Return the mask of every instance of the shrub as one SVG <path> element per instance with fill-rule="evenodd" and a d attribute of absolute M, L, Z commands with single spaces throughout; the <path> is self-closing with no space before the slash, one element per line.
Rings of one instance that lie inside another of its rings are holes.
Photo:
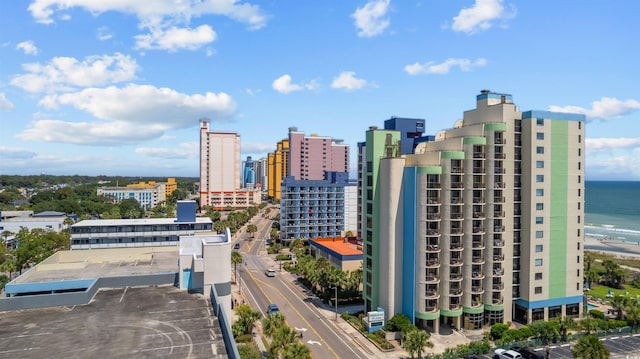
<path fill-rule="evenodd" d="M 236 343 L 251 343 L 253 339 L 253 338 L 252 334 L 244 334 L 235 338 Z"/>
<path fill-rule="evenodd" d="M 605 319 L 605 315 L 604 313 L 600 311 L 595 309 L 592 309 L 588 312 L 591 317 L 597 319 Z"/>
<path fill-rule="evenodd" d="M 385 330 L 395 332 L 400 331 L 405 332 L 412 324 L 410 318 L 405 315 L 401 313 L 398 313 L 388 320 L 385 326 Z"/>
<path fill-rule="evenodd" d="M 492 324 L 490 331 L 491 339 L 493 340 L 497 340 L 502 338 L 504 334 L 509 328 L 506 324 L 502 323 L 497 323 L 493 325 Z"/>
<path fill-rule="evenodd" d="M 488 340 L 484 340 L 482 341 L 474 341 L 469 343 L 468 346 L 469 350 L 468 353 L 471 354 L 486 354 L 491 352 L 491 345 Z"/>

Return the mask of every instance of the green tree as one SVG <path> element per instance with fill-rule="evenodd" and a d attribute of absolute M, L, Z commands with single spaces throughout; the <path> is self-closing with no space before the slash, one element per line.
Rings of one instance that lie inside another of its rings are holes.
<path fill-rule="evenodd" d="M 279 231 L 275 228 L 271 228 L 270 233 L 270 239 L 275 240 L 277 240 L 279 237 Z"/>
<path fill-rule="evenodd" d="M 18 243 L 16 249 L 12 252 L 15 266 L 14 269 L 22 273 L 23 270 L 39 263 L 59 250 L 69 249 L 69 236 L 68 231 L 63 231 L 59 233 L 38 228 L 31 230 L 23 227 L 16 235 L 15 239 Z"/>
<path fill-rule="evenodd" d="M 240 344 L 236 347 L 238 347 L 238 351 L 241 359 L 262 359 L 262 354 L 255 345 L 256 344 Z"/>
<path fill-rule="evenodd" d="M 266 317 L 262 320 L 262 325 L 264 334 L 269 337 L 272 337 L 277 330 L 281 327 L 285 325 L 285 316 L 281 312 L 277 312 L 277 313 L 270 315 Z"/>
<path fill-rule="evenodd" d="M 289 244 L 289 250 L 297 255 L 295 256 L 299 256 L 304 249 L 304 243 L 302 239 L 300 238 L 295 238 L 297 239 L 293 239 Z"/>
<path fill-rule="evenodd" d="M 603 265 L 605 269 L 605 281 L 609 286 L 620 289 L 621 288 L 625 278 L 624 271 L 620 268 L 618 264 L 609 259 L 603 261 Z"/>
<path fill-rule="evenodd" d="M 534 322 L 529 325 L 535 337 L 537 337 L 542 340 L 543 343 L 546 344 L 556 340 L 560 335 L 558 323 L 554 321 L 545 322 L 545 321 L 540 320 Z"/>
<path fill-rule="evenodd" d="M 579 326 L 587 335 L 598 330 L 599 326 L 598 320 L 593 318 L 585 318 L 580 321 Z"/>
<path fill-rule="evenodd" d="M 234 277 L 235 283 L 239 283 L 237 275 L 237 264 L 241 264 L 243 262 L 243 258 L 241 254 L 237 251 L 235 251 L 235 250 L 231 252 L 231 261 L 234 265 Z"/>
<path fill-rule="evenodd" d="M 8 237 L 13 235 L 14 233 L 8 230 L 3 230 L 0 235 L 3 237 L 3 243 L 2 243 L 6 248 Z"/>
<path fill-rule="evenodd" d="M 493 341 L 501 339 L 503 335 L 509 328 L 509 326 L 503 323 L 496 323 L 491 326 L 490 332 L 490 336 Z"/>
<path fill-rule="evenodd" d="M 252 238 L 253 236 L 254 238 L 254 232 L 255 234 L 258 230 L 257 226 L 254 224 L 248 224 L 246 228 L 246 232 L 250 234 Z"/>
<path fill-rule="evenodd" d="M 409 327 L 413 326 L 411 319 L 404 314 L 400 313 L 396 314 L 386 322 L 385 330 L 395 332 L 399 331 L 406 332 Z"/>
<path fill-rule="evenodd" d="M 616 319 L 621 321 L 623 312 L 623 308 L 625 305 L 626 301 L 626 297 L 622 295 L 617 295 L 612 298 L 611 304 L 612 303 L 613 308 L 616 312 Z"/>
<path fill-rule="evenodd" d="M 610 353 L 597 336 L 593 335 L 586 335 L 578 340 L 578 342 L 573 346 L 572 352 L 575 358 L 582 359 L 606 359 L 610 357 Z"/>
<path fill-rule="evenodd" d="M 268 350 L 270 356 L 274 358 L 280 357 L 279 355 L 287 350 L 289 346 L 296 342 L 298 339 L 298 335 L 291 327 L 287 326 L 282 326 L 276 330 L 272 337 L 272 340 Z"/>
<path fill-rule="evenodd" d="M 566 316 L 561 318 L 556 318 L 555 320 L 558 324 L 558 328 L 561 338 L 562 341 L 567 341 L 567 339 L 568 331 L 576 329 L 578 325 L 572 317 Z"/>
<path fill-rule="evenodd" d="M 417 329 L 413 329 L 415 330 L 410 330 L 403 335 L 402 347 L 407 351 L 412 359 L 413 359 L 415 354 L 417 354 L 418 359 L 422 359 L 422 354 L 426 346 L 427 347 L 433 347 L 433 343 L 429 342 L 429 337 L 425 331 Z"/>
<path fill-rule="evenodd" d="M 629 300 L 625 309 L 627 320 L 631 321 L 634 329 L 637 327 L 638 323 L 640 320 L 640 303 L 636 301 L 630 300 L 630 302 Z"/>
<path fill-rule="evenodd" d="M 245 334 L 251 334 L 254 327 L 256 321 L 260 319 L 261 315 L 259 312 L 252 310 L 250 306 L 246 304 L 242 304 L 236 308 L 236 313 L 239 317 L 237 321 L 232 325 L 232 330 L 234 337 L 236 337 Z"/>
<path fill-rule="evenodd" d="M 312 359 L 311 353 L 308 347 L 303 344 L 299 343 L 291 343 L 288 347 L 283 354 L 283 359 Z"/>

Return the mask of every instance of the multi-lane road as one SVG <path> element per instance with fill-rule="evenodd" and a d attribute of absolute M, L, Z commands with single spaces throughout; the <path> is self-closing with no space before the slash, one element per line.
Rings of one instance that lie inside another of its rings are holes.
<path fill-rule="evenodd" d="M 240 289 L 249 302 L 252 308 L 261 311 L 265 316 L 267 308 L 270 303 L 276 304 L 285 316 L 289 325 L 302 335 L 302 340 L 311 351 L 313 357 L 322 358 L 367 358 L 368 356 L 364 354 L 351 338 L 347 336 L 334 325 L 333 318 L 326 318 L 315 306 L 316 297 L 297 284 L 294 276 L 279 268 L 271 258 L 266 256 L 265 239 L 269 235 L 272 221 L 259 215 L 253 218 L 251 223 L 256 225 L 258 229 L 252 240 L 239 239 L 241 246 L 240 251 L 243 255 L 244 263 L 239 271 L 240 281 Z M 263 273 L 268 267 L 276 270 L 276 277 L 268 277 Z M 274 215 L 272 208 L 269 217 Z"/>

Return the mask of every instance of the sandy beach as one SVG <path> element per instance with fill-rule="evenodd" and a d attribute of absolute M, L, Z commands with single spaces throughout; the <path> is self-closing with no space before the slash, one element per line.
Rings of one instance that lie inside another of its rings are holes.
<path fill-rule="evenodd" d="M 590 251 L 602 252 L 614 255 L 621 258 L 627 258 L 640 259 L 640 244 L 633 242 L 627 242 L 616 240 L 605 239 L 588 236 L 585 236 L 584 249 Z"/>

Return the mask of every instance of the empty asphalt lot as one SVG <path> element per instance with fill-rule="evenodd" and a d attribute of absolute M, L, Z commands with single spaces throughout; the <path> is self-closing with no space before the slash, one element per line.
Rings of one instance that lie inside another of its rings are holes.
<path fill-rule="evenodd" d="M 189 294 L 171 286 L 154 287 L 131 287 L 99 291 L 90 304 L 82 306 L 49 308 L 18 311 L 0 312 L 0 358 L 195 358 L 227 358 L 217 318 L 213 317 L 209 302 L 204 296 Z"/>

